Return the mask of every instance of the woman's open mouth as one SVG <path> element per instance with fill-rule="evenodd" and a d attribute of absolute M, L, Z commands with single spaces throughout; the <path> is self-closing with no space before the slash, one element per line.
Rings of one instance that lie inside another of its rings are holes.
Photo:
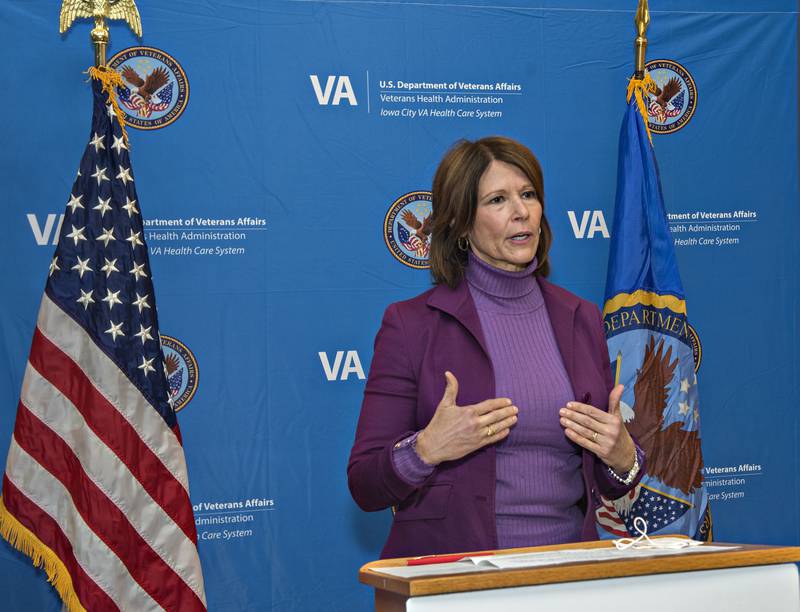
<path fill-rule="evenodd" d="M 532 232 L 521 232 L 511 236 L 509 239 L 513 242 L 519 244 L 523 244 L 530 240 L 533 234 Z"/>

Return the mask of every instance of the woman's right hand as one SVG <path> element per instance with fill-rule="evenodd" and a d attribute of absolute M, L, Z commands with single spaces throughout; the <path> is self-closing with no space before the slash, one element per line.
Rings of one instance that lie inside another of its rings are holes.
<path fill-rule="evenodd" d="M 458 459 L 486 445 L 495 443 L 505 438 L 517 420 L 518 409 L 509 398 L 488 399 L 473 405 L 457 406 L 458 381 L 449 370 L 445 375 L 447 383 L 445 391 L 430 422 L 420 433 L 416 441 L 416 452 L 426 464 L 435 465 L 445 461 Z"/>

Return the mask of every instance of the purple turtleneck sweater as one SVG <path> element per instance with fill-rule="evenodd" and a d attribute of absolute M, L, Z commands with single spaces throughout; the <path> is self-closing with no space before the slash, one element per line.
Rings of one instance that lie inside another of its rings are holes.
<path fill-rule="evenodd" d="M 559 422 L 559 409 L 574 398 L 539 286 L 532 273 L 536 266 L 535 260 L 522 272 L 506 272 L 493 267 L 470 254 L 466 277 L 479 317 L 495 376 L 496 397 L 509 397 L 519 409 L 518 420 L 507 438 L 496 444 L 496 489 L 495 512 L 499 548 L 506 548 L 580 541 L 583 514 L 578 505 L 584 493 L 581 471 L 581 450 L 567 439 Z M 392 457 L 397 469 L 408 482 L 421 484 L 435 468 L 424 463 L 414 452 L 415 435 L 397 445 Z"/>

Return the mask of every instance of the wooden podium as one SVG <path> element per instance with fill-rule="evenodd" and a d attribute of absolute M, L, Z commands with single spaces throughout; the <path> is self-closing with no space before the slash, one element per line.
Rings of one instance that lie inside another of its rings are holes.
<path fill-rule="evenodd" d="M 800 610 L 800 583 L 795 562 L 800 562 L 800 547 L 725 544 L 713 543 L 720 546 L 737 547 L 722 552 L 701 552 L 630 559 L 573 563 L 532 568 L 497 570 L 408 578 L 379 573 L 376 568 L 405 566 L 407 559 L 387 559 L 364 564 L 359 573 L 360 581 L 375 588 L 375 608 L 377 612 L 469 612 L 473 610 L 487 612 L 547 611 L 551 610 L 591 612 L 609 609 L 645 609 L 649 612 L 702 610 L 706 612 L 720 611 L 795 612 Z M 610 547 L 609 540 L 563 545 L 493 551 L 498 554 Z"/>

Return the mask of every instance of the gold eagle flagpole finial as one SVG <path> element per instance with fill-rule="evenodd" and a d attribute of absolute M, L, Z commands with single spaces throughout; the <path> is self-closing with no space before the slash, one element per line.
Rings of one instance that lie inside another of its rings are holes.
<path fill-rule="evenodd" d="M 634 19 L 637 35 L 634 42 L 635 58 L 635 69 L 633 77 L 629 81 L 627 91 L 627 101 L 630 102 L 632 96 L 635 96 L 636 102 L 644 123 L 651 146 L 652 140 L 644 98 L 647 93 L 656 91 L 656 84 L 645 70 L 647 42 L 646 34 L 650 21 L 649 9 L 647 0 L 639 0 Z"/>
<path fill-rule="evenodd" d="M 141 37 L 141 19 L 134 0 L 63 0 L 60 15 L 60 33 L 62 34 L 68 30 L 77 18 L 94 18 L 95 25 L 90 34 L 95 51 L 95 67 L 106 66 L 106 51 L 109 40 L 109 31 L 105 19 L 121 19 L 126 21 L 137 36 Z"/>
<path fill-rule="evenodd" d="M 648 4 L 648 0 L 639 0 L 637 9 L 634 20 L 636 26 L 637 34 L 634 42 L 635 54 L 635 79 L 644 79 L 645 61 L 647 42 L 646 34 L 650 21 L 650 17 Z"/>

